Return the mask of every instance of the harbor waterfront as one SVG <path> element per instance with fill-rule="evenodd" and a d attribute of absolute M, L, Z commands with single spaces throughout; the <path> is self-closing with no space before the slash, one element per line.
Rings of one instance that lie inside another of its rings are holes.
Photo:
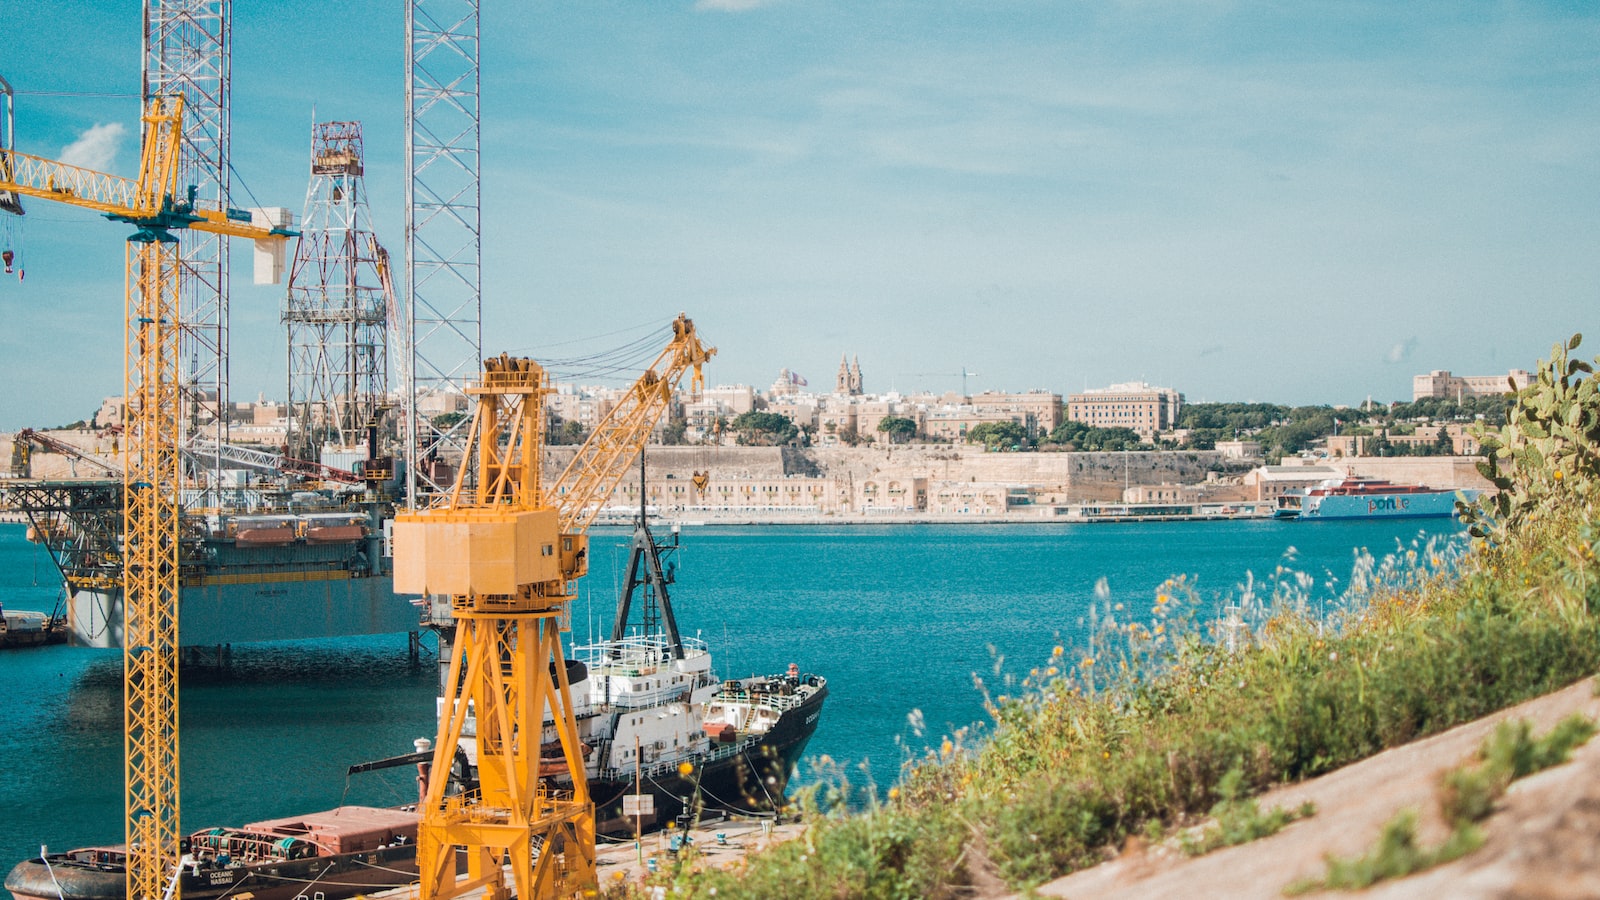
<path fill-rule="evenodd" d="M 1457 522 L 1444 520 L 1299 523 L 1259 521 L 1085 525 L 922 525 L 686 528 L 673 597 L 681 630 L 715 644 L 717 670 L 726 679 L 780 670 L 792 662 L 827 677 L 832 698 L 806 754 L 852 764 L 870 761 L 870 775 L 881 788 L 892 782 L 904 753 L 937 745 L 943 735 L 984 716 L 973 672 L 995 685 L 996 654 L 1018 676 L 1047 658 L 1053 645 L 1083 646 L 1097 582 L 1104 577 L 1110 601 L 1142 608 L 1168 576 L 1189 575 L 1212 613 L 1252 575 L 1259 587 L 1282 565 L 1313 577 L 1319 593 L 1346 584 L 1359 547 L 1380 556 L 1416 539 L 1459 533 Z M 236 646 L 228 669 L 186 669 L 181 697 L 184 830 L 234 824 L 353 803 L 392 805 L 415 800 L 414 773 L 402 770 L 345 778 L 347 765 L 407 752 L 415 738 L 434 734 L 435 669 L 408 661 L 404 634 L 307 642 Z M 0 861 L 8 866 L 48 843 L 56 850 L 121 839 L 122 715 L 121 653 L 75 646 L 0 652 L 0 688 L 8 699 L 0 729 L 1 801 L 10 812 L 0 831 Z M 22 525 L 0 525 L 0 600 L 6 608 L 51 610 L 59 581 L 43 550 L 26 542 Z M 620 528 L 593 534 L 590 574 L 573 609 L 573 638 L 582 643 L 607 632 L 630 536 Z M 926 726 L 918 736 L 907 722 L 915 709 Z M 798 783 L 815 777 L 806 763 Z M 863 771 L 846 770 L 860 784 Z"/>

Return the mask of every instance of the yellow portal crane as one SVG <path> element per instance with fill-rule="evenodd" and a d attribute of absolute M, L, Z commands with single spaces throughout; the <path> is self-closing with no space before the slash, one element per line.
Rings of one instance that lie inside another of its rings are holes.
<path fill-rule="evenodd" d="M 691 319 L 678 316 L 671 342 L 594 431 L 553 486 L 542 485 L 543 399 L 552 389 L 545 371 L 532 360 L 506 357 L 486 361 L 482 381 L 468 390 L 478 403 L 466 446 L 476 461 L 476 481 L 470 482 L 466 464 L 452 489 L 428 509 L 397 515 L 394 527 L 395 591 L 403 593 L 448 594 L 456 626 L 438 735 L 418 839 L 421 900 L 443 900 L 483 887 L 489 900 L 573 897 L 595 888 L 595 826 L 560 640 L 578 579 L 587 571 L 587 528 L 626 473 L 669 403 L 674 388 L 691 369 L 694 390 L 703 386 L 701 367 L 716 351 L 701 344 Z M 470 722 L 475 725 L 479 790 L 447 797 L 450 763 Z M 572 791 L 557 791 L 539 776 L 560 771 L 572 773 Z M 457 848 L 468 853 L 467 880 L 457 883 Z M 542 741 L 548 709 L 557 740 Z M 513 882 L 507 886 L 502 869 L 509 864 Z"/>
<path fill-rule="evenodd" d="M 124 511 L 123 601 L 124 607 L 125 787 L 128 895 L 131 900 L 159 900 L 167 890 L 179 858 L 178 629 L 181 402 L 178 391 L 180 269 L 175 230 L 187 228 L 281 245 L 289 231 L 253 224 L 251 214 L 235 210 L 197 208 L 192 193 L 180 198 L 176 185 L 182 132 L 182 97 L 153 98 L 144 114 L 145 132 L 138 179 L 122 178 L 8 150 L 0 150 L 0 190 L 91 209 L 137 228 L 127 241 L 124 439 L 122 443 Z"/>

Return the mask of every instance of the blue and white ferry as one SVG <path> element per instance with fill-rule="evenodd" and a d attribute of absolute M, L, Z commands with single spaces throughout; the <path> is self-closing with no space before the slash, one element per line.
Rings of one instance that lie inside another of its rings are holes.
<path fill-rule="evenodd" d="M 1331 479 L 1301 492 L 1287 494 L 1279 498 L 1277 517 L 1304 520 L 1443 517 L 1455 515 L 1458 496 L 1470 502 L 1481 492 L 1474 490 L 1458 490 L 1416 485 L 1396 484 L 1381 479 L 1347 476 L 1339 479 Z"/>

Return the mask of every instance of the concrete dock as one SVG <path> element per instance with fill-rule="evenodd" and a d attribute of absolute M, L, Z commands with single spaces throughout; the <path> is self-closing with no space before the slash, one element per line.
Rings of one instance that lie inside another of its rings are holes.
<path fill-rule="evenodd" d="M 704 866 L 726 868 L 744 859 L 747 855 L 794 838 L 803 832 L 804 824 L 787 819 L 781 825 L 770 819 L 736 818 L 702 824 L 689 832 L 698 861 Z M 666 830 L 644 835 L 639 847 L 631 840 L 609 841 L 602 837 L 597 854 L 597 873 L 602 884 L 631 881 L 636 882 L 651 871 L 651 866 L 664 870 L 672 864 L 673 857 L 669 850 L 673 836 L 681 832 Z"/>

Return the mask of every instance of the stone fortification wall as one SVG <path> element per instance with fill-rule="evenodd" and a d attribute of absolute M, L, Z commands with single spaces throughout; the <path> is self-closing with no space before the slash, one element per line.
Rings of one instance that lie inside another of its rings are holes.
<path fill-rule="evenodd" d="M 1099 500 L 1120 500 L 1127 486 L 1170 484 L 1199 484 L 1211 478 L 1241 476 L 1260 461 L 1231 458 L 1217 451 L 1164 451 L 1160 452 L 1113 452 L 1058 454 L 1072 459 L 1072 495 L 1068 502 Z"/>
<path fill-rule="evenodd" d="M 896 484 L 913 493 L 919 486 L 929 497 L 957 485 L 978 485 L 1004 496 L 1008 489 L 1026 489 L 1032 504 L 1067 503 L 1091 500 L 1121 500 L 1125 486 L 1203 483 L 1213 477 L 1238 475 L 1251 469 L 1252 461 L 1231 459 L 1215 451 L 1100 453 L 989 453 L 971 446 L 917 445 L 894 447 L 763 448 L 753 447 L 651 447 L 647 452 L 652 497 L 667 505 L 746 503 L 767 506 L 795 502 L 826 514 L 849 514 L 883 502 L 885 498 L 869 496 L 871 484 L 890 491 Z M 571 460 L 575 447 L 547 448 L 547 469 L 555 474 Z M 702 492 L 682 487 L 697 473 L 707 473 L 714 487 Z M 614 502 L 626 502 L 635 482 L 627 479 Z M 738 484 L 730 494 L 722 488 Z"/>
<path fill-rule="evenodd" d="M 756 479 L 781 478 L 791 473 L 787 470 L 784 449 L 772 447 L 653 446 L 647 449 L 647 467 L 652 476 L 669 474 L 678 479 L 688 479 L 696 471 L 709 471 L 721 478 Z M 563 470 L 576 453 L 577 446 L 555 446 L 545 448 L 546 472 L 553 476 Z"/>

